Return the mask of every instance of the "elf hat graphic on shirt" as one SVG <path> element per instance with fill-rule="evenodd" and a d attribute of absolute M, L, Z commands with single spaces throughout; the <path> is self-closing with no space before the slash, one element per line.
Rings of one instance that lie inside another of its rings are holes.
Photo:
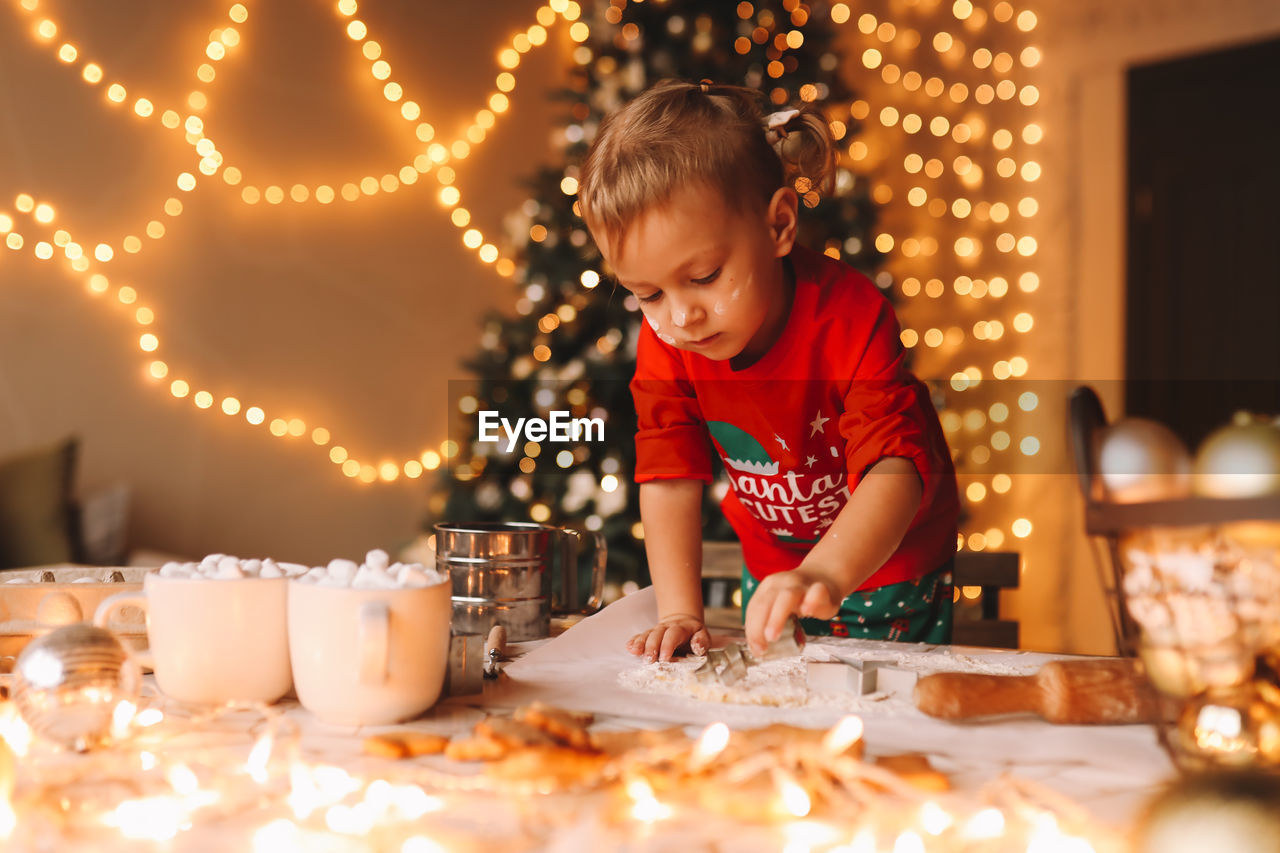
<path fill-rule="evenodd" d="M 773 460 L 761 444 L 747 432 L 730 423 L 718 421 L 707 421 L 709 432 L 721 449 L 727 466 L 736 470 L 758 475 L 770 476 L 778 473 L 779 463 Z"/>

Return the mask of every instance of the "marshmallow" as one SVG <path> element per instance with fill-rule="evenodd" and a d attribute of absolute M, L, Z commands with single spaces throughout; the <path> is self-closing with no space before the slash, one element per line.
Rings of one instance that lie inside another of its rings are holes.
<path fill-rule="evenodd" d="M 159 571 L 159 575 L 166 578 L 175 577 L 192 577 L 194 564 L 182 564 L 174 562 L 168 562 L 161 567 Z"/>
<path fill-rule="evenodd" d="M 242 579 L 250 576 L 242 567 L 239 562 L 234 560 L 228 561 L 225 560 L 220 563 L 216 573 L 212 576 L 219 579 Z"/>
<path fill-rule="evenodd" d="M 159 576 L 170 578 L 235 579 L 253 578 L 276 579 L 293 575 L 303 575 L 309 568 L 298 564 L 278 563 L 269 558 L 241 559 L 231 555 L 216 553 L 205 557 L 199 562 L 180 563 L 168 562 L 162 565 L 158 571 Z"/>
<path fill-rule="evenodd" d="M 408 587 L 425 587 L 431 585 L 432 582 L 421 566 L 406 567 L 397 577 L 401 585 Z"/>
<path fill-rule="evenodd" d="M 352 588 L 393 588 L 397 586 L 397 579 L 385 571 L 367 566 L 361 566 L 351 584 Z"/>
<path fill-rule="evenodd" d="M 447 582 L 447 576 L 417 563 L 389 563 L 389 558 L 385 551 L 375 550 L 367 554 L 365 563 L 358 566 L 351 560 L 336 558 L 326 566 L 308 568 L 299 566 L 287 573 L 303 582 L 332 587 L 343 587 L 363 589 L 388 589 L 424 587 Z M 290 564 L 279 564 L 282 569 Z M 267 570 L 264 562 L 263 577 Z"/>
<path fill-rule="evenodd" d="M 358 569 L 357 564 L 351 560 L 339 558 L 332 559 L 327 567 L 329 576 L 342 582 L 347 582 L 353 579 Z"/>

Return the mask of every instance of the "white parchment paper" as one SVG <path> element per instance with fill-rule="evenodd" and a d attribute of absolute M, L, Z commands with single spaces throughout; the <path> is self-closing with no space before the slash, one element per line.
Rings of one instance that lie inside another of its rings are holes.
<path fill-rule="evenodd" d="M 856 711 L 865 720 L 868 754 L 923 752 L 959 786 L 980 787 L 1006 771 L 1045 784 L 1083 804 L 1101 820 L 1128 822 L 1149 795 L 1174 772 L 1151 726 L 1057 726 L 1030 715 L 956 724 L 931 718 L 916 710 L 908 695 L 884 694 L 864 700 Z M 619 675 L 648 665 L 625 650 L 626 639 L 656 622 L 656 600 L 651 588 L 627 596 L 507 665 L 503 680 L 486 688 L 483 703 L 488 708 L 514 707 L 534 700 L 615 717 L 637 727 L 681 724 L 700 727 L 719 720 L 739 729 L 782 723 L 811 728 L 827 728 L 849 712 L 849 708 L 818 703 L 802 707 L 774 707 L 709 702 L 665 692 L 642 693 L 621 685 Z M 967 671 L 1009 675 L 1030 674 L 1056 656 L 1039 653 L 879 642 L 817 637 L 806 646 L 806 658 L 875 659 L 922 673 L 941 671 Z"/>

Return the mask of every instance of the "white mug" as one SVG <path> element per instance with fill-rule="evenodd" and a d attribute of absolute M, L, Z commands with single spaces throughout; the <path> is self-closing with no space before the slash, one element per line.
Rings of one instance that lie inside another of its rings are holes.
<path fill-rule="evenodd" d="M 156 570 L 144 576 L 142 594 L 124 592 L 108 597 L 96 608 L 93 624 L 106 627 L 116 609 L 132 605 L 146 609 L 149 651 L 132 653 L 141 665 L 152 668 L 161 691 L 172 699 L 191 704 L 220 704 L 230 702 L 274 702 L 289 692 L 292 684 L 286 617 L 287 578 L 252 578 L 163 577 Z"/>
<path fill-rule="evenodd" d="M 414 718 L 429 709 L 441 695 L 449 650 L 451 602 L 448 582 L 423 587 L 361 588 L 310 583 L 294 579 L 288 583 L 288 628 L 296 694 L 302 706 L 323 722 L 354 726 L 388 724 Z"/>

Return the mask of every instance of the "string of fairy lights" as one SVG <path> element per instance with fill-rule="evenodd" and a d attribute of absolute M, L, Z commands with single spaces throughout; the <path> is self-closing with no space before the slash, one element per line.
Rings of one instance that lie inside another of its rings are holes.
<path fill-rule="evenodd" d="M 967 0 L 913 4 L 890 20 L 865 11 L 856 15 L 845 3 L 832 6 L 832 20 L 856 28 L 862 48 L 857 78 L 861 96 L 848 107 L 863 128 L 846 152 L 853 168 L 871 180 L 872 198 L 881 205 L 875 247 L 886 255 L 887 281 L 901 293 L 902 343 L 913 351 L 920 375 L 950 377 L 941 421 L 953 448 L 970 515 L 958 546 L 974 550 L 999 549 L 1010 535 L 1023 539 L 1033 532 L 1030 518 L 988 507 L 992 495 L 1009 495 L 1015 485 L 1016 457 L 1031 458 L 1041 451 L 1039 438 L 1026 429 L 1014 439 L 1014 416 L 1035 411 L 1040 403 L 1034 391 L 1003 391 L 998 383 L 1026 376 L 1032 367 L 1019 348 L 1036 323 L 1028 305 L 1040 284 L 1035 262 L 1038 246 L 1033 223 L 1040 205 L 1033 191 L 1042 170 L 1035 151 L 1045 135 L 1034 114 L 1041 95 L 1033 80 L 1043 54 L 1029 39 L 1038 24 L 1034 11 L 1000 0 L 985 8 Z M 991 379 L 997 386 L 977 393 Z"/>
<path fill-rule="evenodd" d="M 882 206 L 875 247 L 888 257 L 881 285 L 897 287 L 903 298 L 903 344 L 917 351 L 917 370 L 923 375 L 950 375 L 950 401 L 941 418 L 953 447 L 959 447 L 966 498 L 980 511 L 989 494 L 1006 495 L 1014 486 L 1010 474 L 978 475 L 990 462 L 1007 452 L 1035 455 L 1039 438 L 1026 432 L 1015 443 L 1009 422 L 1015 411 L 1032 412 L 1039 403 L 1031 391 L 981 408 L 965 404 L 964 395 L 987 381 L 1023 378 L 1032 367 L 1012 340 L 1034 330 L 1035 316 L 1020 306 L 1039 288 L 1033 222 L 1039 203 L 1029 190 L 1042 174 L 1034 153 L 1044 134 L 1033 115 L 1040 95 L 1031 78 L 1043 57 L 1032 43 L 1013 51 L 1007 46 L 1035 31 L 1036 15 L 1002 0 L 986 8 L 967 0 L 932 0 L 897 10 L 894 21 L 835 2 L 829 17 L 859 43 L 858 98 L 846 107 L 828 104 L 833 134 L 843 141 L 849 119 L 861 123 L 861 131 L 841 151 L 846 166 L 872 181 L 872 198 Z M 85 85 L 102 90 L 107 106 L 156 125 L 194 151 L 196 167 L 179 173 L 155 214 L 120 236 L 85 242 L 58 226 L 56 204 L 24 192 L 15 197 L 13 214 L 0 210 L 0 232 L 7 247 L 49 262 L 61 254 L 70 269 L 83 277 L 88 292 L 130 305 L 148 375 L 175 398 L 189 400 L 196 408 L 238 417 L 280 439 L 310 439 L 349 479 L 364 483 L 419 477 L 459 451 L 448 439 L 407 460 L 367 461 L 336 442 L 328 428 L 294 416 L 269 416 L 269 408 L 229 395 L 219 398 L 162 358 L 155 314 L 136 283 L 116 282 L 101 269 L 119 252 L 134 256 L 165 236 L 183 211 L 183 197 L 218 181 L 244 205 L 353 204 L 435 180 L 434 195 L 467 248 L 501 277 L 517 277 L 517 264 L 473 221 L 451 164 L 469 157 L 509 109 L 522 56 L 547 44 L 552 26 L 567 24 L 573 60 L 583 67 L 597 60 L 586 43 L 592 34 L 577 1 L 553 0 L 535 10 L 535 22 L 498 51 L 493 89 L 466 128 L 452 141 L 440 137 L 421 105 L 395 77 L 392 61 L 358 15 L 356 0 L 337 0 L 337 20 L 418 150 L 410 162 L 392 164 L 378 174 L 348 175 L 313 184 L 272 181 L 233 162 L 202 119 L 222 63 L 233 59 L 251 18 L 246 4 L 232 4 L 222 25 L 212 30 L 194 75 L 197 82 L 183 104 L 160 104 L 86 55 L 40 7 L 40 0 L 17 0 L 16 6 L 31 22 L 31 36 L 63 65 L 77 68 Z M 758 38 L 772 39 L 778 56 L 764 71 L 770 79 L 783 75 L 786 51 L 802 47 L 810 6 L 790 0 L 788 28 L 745 0 L 737 5 L 739 17 L 759 25 L 734 48 L 745 53 Z M 1022 538 L 1031 532 L 1030 520 L 1021 517 L 961 536 L 962 548 L 999 548 L 1008 532 Z M 539 328 L 549 334 L 575 318 L 575 306 L 567 302 L 542 316 Z M 613 0 L 604 17 L 620 39 L 636 38 L 624 21 L 625 0 Z M 791 93 L 779 87 L 767 92 L 774 103 L 819 99 L 815 86 Z M 527 315 L 544 295 L 530 283 L 515 308 Z M 529 356 L 533 363 L 550 361 L 552 347 L 542 340 Z M 602 281 L 598 271 L 586 270 L 579 284 L 588 292 Z M 577 176 L 569 171 L 559 187 L 568 197 L 577 194 Z M 929 308 L 945 304 L 950 318 L 928 323 Z M 990 364 L 962 363 L 990 352 L 1000 354 Z M 953 315 L 973 316 L 962 327 Z"/>
<path fill-rule="evenodd" d="M 498 74 L 486 104 L 459 137 L 447 143 L 437 139 L 434 125 L 422 119 L 422 108 L 394 78 L 380 43 L 371 37 L 367 24 L 357 17 L 356 0 L 339 0 L 335 7 L 348 39 L 357 44 L 373 78 L 383 83 L 382 94 L 424 148 L 408 163 L 396 165 L 381 175 L 372 174 L 317 185 L 255 182 L 224 155 L 199 114 L 210 103 L 206 89 L 217 80 L 217 65 L 231 57 L 242 39 L 242 29 L 249 19 L 248 7 L 238 2 L 227 10 L 227 24 L 212 31 L 195 75 L 200 87 L 192 90 L 181 109 L 164 108 L 111 75 L 101 64 L 86 58 L 74 42 L 61 36 L 58 22 L 40 13 L 40 0 L 18 0 L 17 8 L 32 20 L 31 33 L 37 44 L 47 47 L 61 64 L 78 67 L 85 85 L 103 88 L 107 105 L 129 110 L 137 120 L 156 121 L 166 130 L 178 132 L 199 158 L 196 173 L 211 178 L 220 174 L 226 186 L 239 189 L 239 199 L 247 205 L 266 204 L 355 202 L 416 184 L 421 176 L 433 172 L 440 187 L 436 197 L 461 235 L 461 243 L 504 278 L 513 275 L 516 265 L 473 223 L 450 163 L 465 159 L 508 109 L 522 55 L 548 42 L 549 28 L 561 20 L 569 23 L 568 37 L 579 44 L 590 35 L 574 0 L 554 0 L 536 10 L 536 22 L 497 54 Z M 97 268 L 113 259 L 117 250 L 138 255 L 146 244 L 133 232 L 117 239 L 97 242 L 89 249 L 66 229 L 54 227 L 58 215 L 54 204 L 22 192 L 15 197 L 14 210 L 31 218 L 31 230 L 54 231 L 47 239 L 33 239 L 33 256 L 47 262 L 61 254 L 72 271 L 83 276 L 91 295 L 113 294 L 123 305 L 136 306 L 133 317 L 140 330 L 136 344 L 148 361 L 147 372 L 156 382 L 165 382 L 172 397 L 190 400 L 197 409 L 219 411 L 228 416 L 241 416 L 251 426 L 265 425 L 272 437 L 297 439 L 307 436 L 350 478 L 366 483 L 419 477 L 458 452 L 456 444 L 448 439 L 407 461 L 384 460 L 376 464 L 355 458 L 344 446 L 334 443 L 329 429 L 295 417 L 272 417 L 259 405 L 246 405 L 237 395 L 215 396 L 181 375 L 160 356 L 160 340 L 154 329 L 156 311 L 142 303 L 137 285 L 116 282 Z M 161 240 L 168 232 L 166 222 L 183 214 L 182 194 L 195 192 L 201 178 L 185 170 L 173 180 L 177 193 L 162 202 L 163 217 L 150 218 L 139 230 L 151 241 Z M 0 212 L 0 231 L 9 250 L 22 251 L 30 241 L 12 214 Z"/>

